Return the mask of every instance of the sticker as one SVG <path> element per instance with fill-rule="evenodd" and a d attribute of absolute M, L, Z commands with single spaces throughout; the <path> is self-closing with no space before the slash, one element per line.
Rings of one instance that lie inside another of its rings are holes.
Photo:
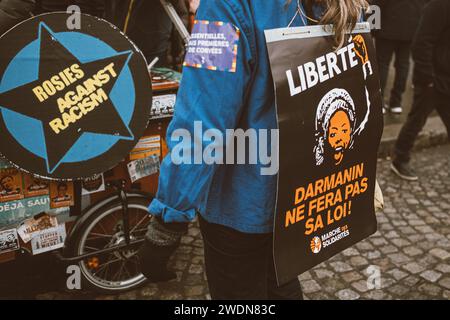
<path fill-rule="evenodd" d="M 239 29 L 230 23 L 218 22 L 213 22 L 202 20 L 195 20 L 192 34 L 188 46 L 184 66 L 198 68 L 202 68 L 215 71 L 221 71 L 236 72 L 236 64 L 238 48 L 238 43 L 240 35 Z"/>
<path fill-rule="evenodd" d="M 52 182 L 50 185 L 50 208 L 58 208 L 72 206 L 74 205 L 74 190 L 73 183 L 69 182 Z"/>
<path fill-rule="evenodd" d="M 174 111 L 174 108 L 176 100 L 176 95 L 174 94 L 170 94 L 166 95 L 154 96 L 151 110 L 150 114 L 151 118 L 155 118 L 173 115 Z"/>
<path fill-rule="evenodd" d="M 130 178 L 133 183 L 142 178 L 155 174 L 159 171 L 160 165 L 159 156 L 152 156 L 142 159 L 136 160 L 131 162 L 127 165 Z"/>
<path fill-rule="evenodd" d="M 16 229 L 12 229 L 8 230 L 0 231 L 0 254 L 12 251 L 18 250 L 20 247 L 18 240 L 18 237 Z"/>
<path fill-rule="evenodd" d="M 82 183 L 82 195 L 87 195 L 99 192 L 105 191 L 105 185 L 104 178 L 103 174 L 99 174 L 97 175 L 93 175 L 95 176 L 83 180 Z"/>
<path fill-rule="evenodd" d="M 19 170 L 12 168 L 5 168 L 0 170 L 0 202 L 12 201 L 13 200 L 23 199 L 22 180 L 22 176 Z"/>
<path fill-rule="evenodd" d="M 32 251 L 33 255 L 35 255 L 50 251 L 64 247 L 64 242 L 66 238 L 66 233 L 65 224 L 61 224 L 56 227 L 51 228 L 40 231 L 32 238 L 31 243 Z"/>
<path fill-rule="evenodd" d="M 57 218 L 46 214 L 42 214 L 32 218 L 28 219 L 20 224 L 20 225 L 17 229 L 18 234 L 25 243 L 27 243 L 38 233 L 43 230 L 56 227 L 58 226 Z"/>
<path fill-rule="evenodd" d="M 47 181 L 32 175 L 23 173 L 22 176 L 23 176 L 24 184 L 24 195 L 26 198 L 40 196 L 49 194 L 49 181 Z"/>
<path fill-rule="evenodd" d="M 146 136 L 140 139 L 138 143 L 135 147 L 130 154 L 130 160 L 134 160 L 143 159 L 151 156 L 155 156 L 160 157 L 161 155 L 161 138 L 158 134 L 153 136 Z"/>
<path fill-rule="evenodd" d="M 44 196 L 30 198 L 0 203 L 0 227 L 18 223 L 19 222 L 42 212 L 50 211 L 50 199 L 48 195 Z"/>

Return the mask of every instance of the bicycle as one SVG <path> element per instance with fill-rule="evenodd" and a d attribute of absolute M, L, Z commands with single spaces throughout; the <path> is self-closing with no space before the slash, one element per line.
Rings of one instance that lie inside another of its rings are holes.
<path fill-rule="evenodd" d="M 143 284 L 146 280 L 145 276 L 141 273 L 138 258 L 136 254 L 143 241 L 148 223 L 151 217 L 147 210 L 149 204 L 153 197 L 145 193 L 137 191 L 125 191 L 125 180 L 108 181 L 106 187 L 116 189 L 115 194 L 87 208 L 76 222 L 68 236 L 62 254 L 59 254 L 59 260 L 69 264 L 77 263 L 80 269 L 84 288 L 93 289 L 100 292 L 111 294 L 125 291 L 136 288 Z"/>

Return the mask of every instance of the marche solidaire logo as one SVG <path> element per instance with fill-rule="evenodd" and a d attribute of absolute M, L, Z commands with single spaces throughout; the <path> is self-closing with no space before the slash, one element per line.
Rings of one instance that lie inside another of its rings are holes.
<path fill-rule="evenodd" d="M 81 29 L 68 30 L 66 24 L 69 15 L 65 13 L 52 13 L 38 16 L 19 24 L 0 38 L 0 153 L 18 167 L 35 174 L 51 178 L 69 179 L 84 178 L 110 169 L 127 156 L 146 128 L 152 98 L 150 78 L 143 55 L 117 28 L 105 21 L 88 15 L 81 15 Z"/>

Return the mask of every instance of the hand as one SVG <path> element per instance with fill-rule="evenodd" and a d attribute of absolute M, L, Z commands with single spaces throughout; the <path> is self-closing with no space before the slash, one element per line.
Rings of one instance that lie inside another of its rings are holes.
<path fill-rule="evenodd" d="M 167 264 L 170 258 L 176 250 L 178 248 L 182 235 L 186 233 L 188 225 L 179 223 L 167 224 L 163 223 L 158 217 L 153 217 L 148 227 L 144 243 L 137 254 L 139 258 L 142 272 L 149 281 L 154 282 L 159 282 L 168 281 L 176 278 L 176 274 L 174 272 L 167 270 Z"/>
<path fill-rule="evenodd" d="M 354 49 L 353 49 L 356 54 L 360 59 L 363 65 L 369 61 L 369 58 L 366 44 L 364 38 L 360 35 L 356 35 L 353 39 L 353 41 L 355 45 Z"/>
<path fill-rule="evenodd" d="M 194 14 L 195 14 L 200 4 L 200 0 L 189 0 L 189 11 Z"/>

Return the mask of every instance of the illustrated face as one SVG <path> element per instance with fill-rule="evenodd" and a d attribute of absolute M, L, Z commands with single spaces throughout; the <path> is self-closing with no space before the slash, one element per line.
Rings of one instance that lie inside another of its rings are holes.
<path fill-rule="evenodd" d="M 338 111 L 331 117 L 330 121 L 328 139 L 329 144 L 333 150 L 333 156 L 335 163 L 335 165 L 339 165 L 342 161 L 344 157 L 344 153 L 346 149 L 348 149 L 351 139 L 351 125 L 349 117 L 346 112 L 342 111 Z"/>
<path fill-rule="evenodd" d="M 63 185 L 59 185 L 61 186 L 58 186 L 58 196 L 61 197 L 65 196 L 67 192 L 67 187 Z"/>
<path fill-rule="evenodd" d="M 5 177 L 5 178 L 1 180 L 2 187 L 7 191 L 10 191 L 14 189 L 14 180 L 10 177 Z"/>

